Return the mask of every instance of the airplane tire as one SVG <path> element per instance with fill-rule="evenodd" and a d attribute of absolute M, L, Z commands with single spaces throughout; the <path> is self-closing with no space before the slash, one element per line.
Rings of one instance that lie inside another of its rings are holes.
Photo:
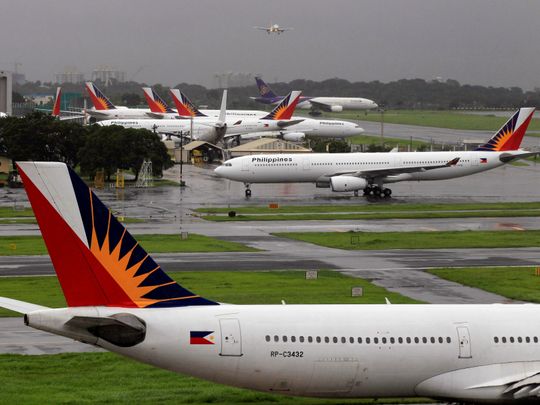
<path fill-rule="evenodd" d="M 358 190 L 354 190 L 354 196 L 357 197 L 358 197 L 359 193 L 359 191 Z"/>
<path fill-rule="evenodd" d="M 250 197 L 251 195 L 251 191 L 250 189 L 246 189 L 245 191 L 245 195 L 246 197 Z"/>
<path fill-rule="evenodd" d="M 363 189 L 363 193 L 365 197 L 366 196 L 370 194 L 371 192 L 371 191 L 370 187 L 367 187 Z"/>
<path fill-rule="evenodd" d="M 373 192 L 374 196 L 379 197 L 381 196 L 381 189 L 379 187 L 375 187 L 373 190 Z"/>
<path fill-rule="evenodd" d="M 388 188 L 385 188 L 383 191 L 384 197 L 389 198 L 391 196 L 392 192 L 392 190 Z"/>

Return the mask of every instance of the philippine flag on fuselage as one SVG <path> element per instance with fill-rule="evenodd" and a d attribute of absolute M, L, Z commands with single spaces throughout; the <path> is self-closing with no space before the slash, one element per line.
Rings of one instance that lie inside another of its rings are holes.
<path fill-rule="evenodd" d="M 214 331 L 190 331 L 190 344 L 193 345 L 211 345 L 215 344 L 214 341 L 214 337 L 213 335 Z"/>
<path fill-rule="evenodd" d="M 487 163 L 487 158 L 480 158 L 480 163 L 484 164 Z"/>

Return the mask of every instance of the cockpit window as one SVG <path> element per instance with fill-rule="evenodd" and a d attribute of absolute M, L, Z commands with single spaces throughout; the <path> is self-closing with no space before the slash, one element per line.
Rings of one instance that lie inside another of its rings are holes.
<path fill-rule="evenodd" d="M 232 167 L 232 164 L 230 163 L 224 163 L 223 165 L 227 167 Z"/>

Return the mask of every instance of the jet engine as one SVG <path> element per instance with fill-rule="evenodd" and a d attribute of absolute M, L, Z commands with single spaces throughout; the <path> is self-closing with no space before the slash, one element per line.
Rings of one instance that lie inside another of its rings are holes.
<path fill-rule="evenodd" d="M 368 182 L 363 178 L 356 177 L 352 176 L 335 176 L 330 179 L 330 183 L 332 191 L 337 192 L 342 192 L 355 191 L 363 189 L 368 185 Z"/>
<path fill-rule="evenodd" d="M 342 112 L 343 110 L 343 106 L 339 105 L 334 105 L 330 106 L 330 111 L 333 112 Z"/>
<path fill-rule="evenodd" d="M 305 137 L 305 134 L 300 132 L 294 132 L 292 133 L 284 133 L 282 137 L 283 137 L 283 140 L 293 142 L 299 142 L 304 141 Z"/>

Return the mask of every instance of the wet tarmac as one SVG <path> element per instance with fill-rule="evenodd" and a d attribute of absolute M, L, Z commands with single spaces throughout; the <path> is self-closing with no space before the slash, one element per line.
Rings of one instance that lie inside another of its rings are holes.
<path fill-rule="evenodd" d="M 233 270 L 336 269 L 344 273 L 364 278 L 391 290 L 425 302 L 458 304 L 508 302 L 504 297 L 441 280 L 423 271 L 433 267 L 540 265 L 540 248 L 508 249 L 448 249 L 426 250 L 348 251 L 327 248 L 270 236 L 274 232 L 301 231 L 345 231 L 349 230 L 378 231 L 521 229 L 540 229 L 540 218 L 507 218 L 435 219 L 367 221 L 298 221 L 211 223 L 198 218 L 191 210 L 203 206 L 225 206 L 264 205 L 275 203 L 282 205 L 391 204 L 416 203 L 530 201 L 540 201 L 540 167 L 533 163 L 525 167 L 507 166 L 474 176 L 438 182 L 400 183 L 392 186 L 394 197 L 389 200 L 370 200 L 350 194 L 336 194 L 327 189 L 317 189 L 311 184 L 252 185 L 253 195 L 249 200 L 244 197 L 244 185 L 215 177 L 211 167 L 184 166 L 184 178 L 188 186 L 182 189 L 178 186 L 141 189 L 130 188 L 96 190 L 97 194 L 121 216 L 145 219 L 144 223 L 127 224 L 132 233 L 168 233 L 193 232 L 241 242 L 264 251 L 251 253 L 168 254 L 154 255 L 166 271 L 196 270 L 203 271 Z M 97 350 L 92 347 L 30 329 L 13 319 L 0 319 L 0 327 L 4 333 L 0 335 L 0 352 L 39 354 L 72 351 Z M 0 275 L 54 275 L 48 256 L 20 257 L 5 257 L 0 260 Z M 0 189 L 0 206 L 16 207 L 29 206 L 23 190 Z M 37 225 L 0 225 L 0 235 L 39 234 Z M 168 179 L 178 180 L 180 171 L 178 165 L 165 174 Z M 392 127 L 385 123 L 385 133 L 391 137 Z M 463 135 L 464 139 L 475 138 L 469 133 Z M 411 127 L 417 134 L 419 127 Z M 402 134 L 406 128 L 399 126 Z"/>

